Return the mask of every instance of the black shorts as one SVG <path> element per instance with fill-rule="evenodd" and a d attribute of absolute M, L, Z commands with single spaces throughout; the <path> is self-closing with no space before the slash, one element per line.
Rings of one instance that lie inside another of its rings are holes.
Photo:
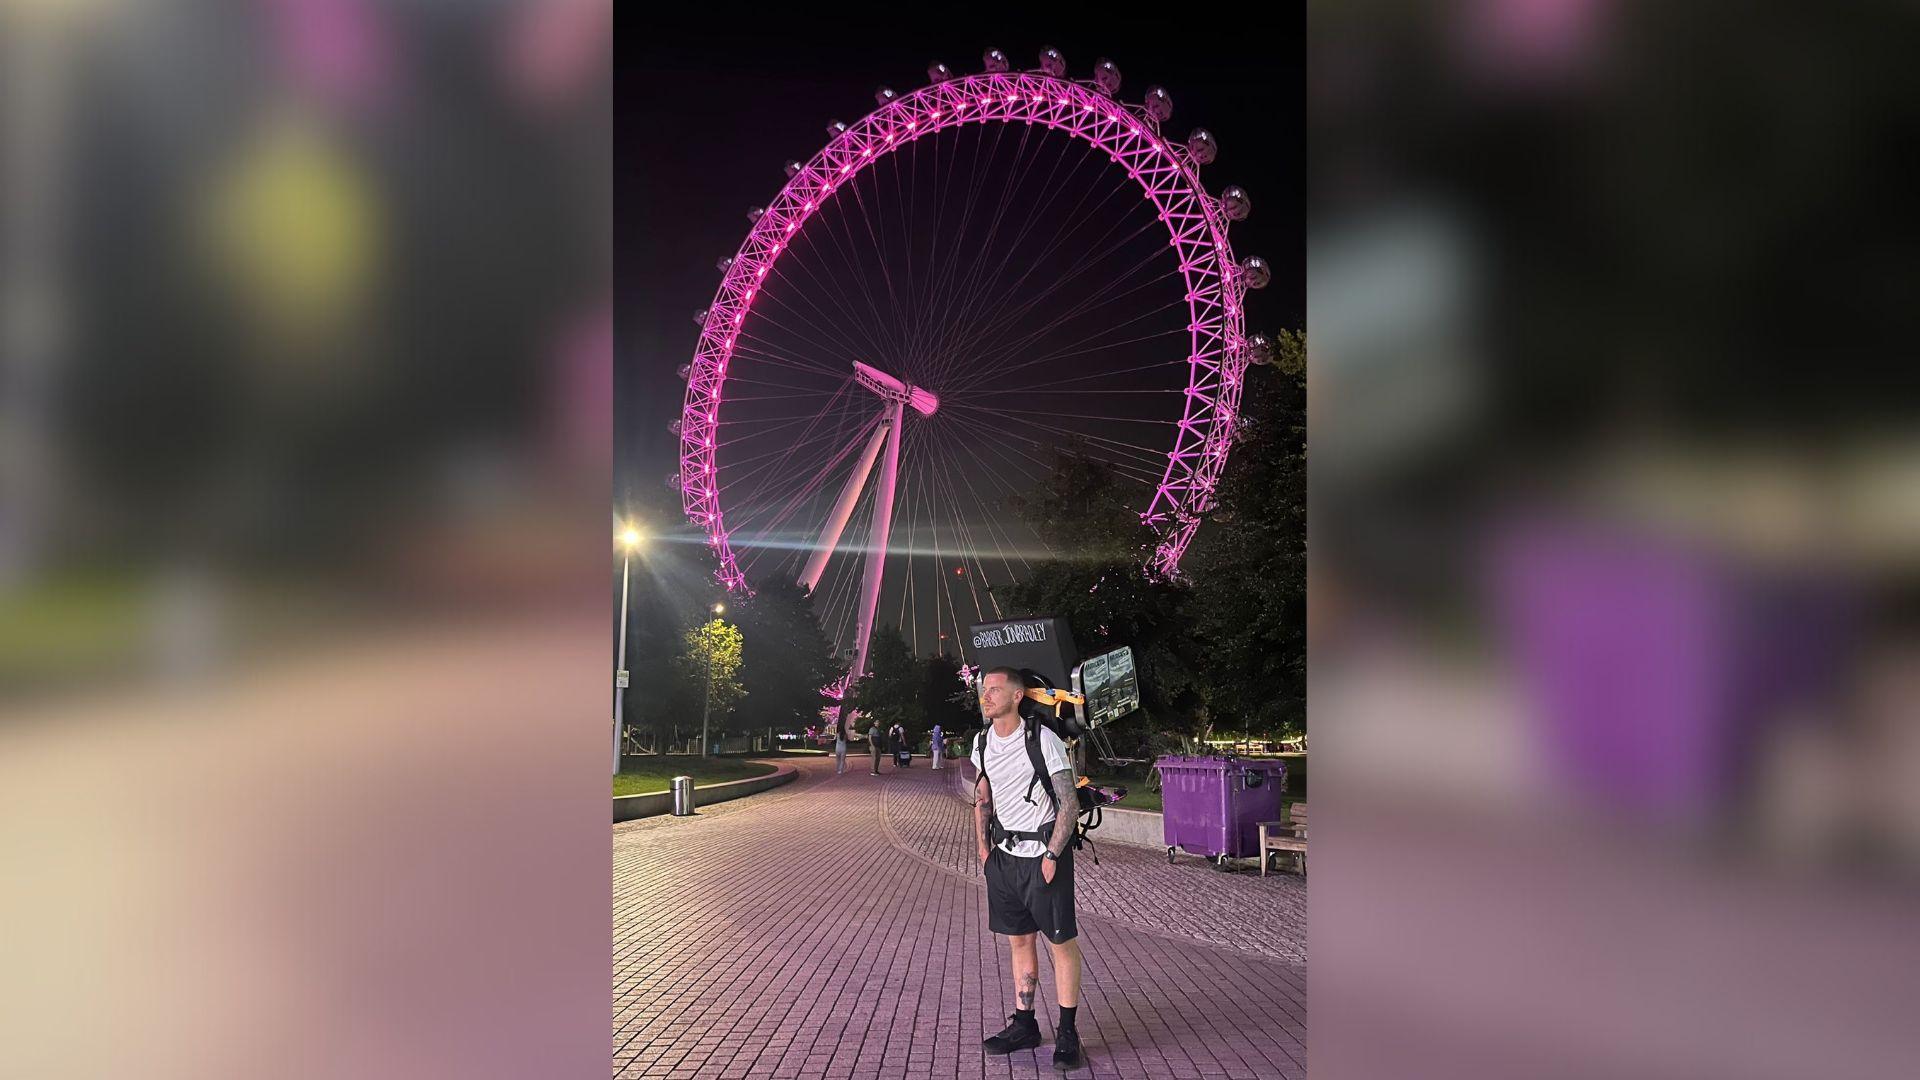
<path fill-rule="evenodd" d="M 1051 884 L 1046 882 L 1041 869 L 1042 857 L 1019 857 L 995 847 L 991 851 L 984 870 L 988 889 L 990 931 L 997 934 L 1022 935 L 1041 932 L 1054 944 L 1064 943 L 1077 937 L 1074 901 L 1073 852 L 1071 847 L 1060 857 Z"/>

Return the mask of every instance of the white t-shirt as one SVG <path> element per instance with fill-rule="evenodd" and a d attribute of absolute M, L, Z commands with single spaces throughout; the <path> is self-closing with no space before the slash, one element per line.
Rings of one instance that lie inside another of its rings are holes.
<path fill-rule="evenodd" d="M 1031 791 L 1033 803 L 1026 802 L 1029 781 L 1033 779 L 1033 768 L 1025 746 L 1024 727 L 1015 729 L 1012 735 L 1002 739 L 991 726 L 977 738 L 985 738 L 985 771 L 990 783 L 994 812 L 1003 828 L 1010 831 L 1033 831 L 1053 817 L 1052 803 L 1047 794 L 1053 773 L 1072 769 L 1063 740 L 1049 728 L 1042 726 L 1039 733 L 1040 744 L 1047 771 Z M 1037 840 L 1005 841 L 1002 848 L 1014 856 L 1040 857 L 1047 847 Z M 1061 808 L 1061 813 L 1072 815 L 1078 808 L 1070 802 Z M 979 762 L 979 743 L 976 739 L 974 759 Z"/>

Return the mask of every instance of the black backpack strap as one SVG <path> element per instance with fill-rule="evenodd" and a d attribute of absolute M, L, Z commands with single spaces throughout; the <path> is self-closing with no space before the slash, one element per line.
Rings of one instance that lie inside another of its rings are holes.
<path fill-rule="evenodd" d="M 1058 796 L 1052 789 L 1041 744 L 1041 724 L 1030 719 L 1027 723 L 1025 743 L 1033 773 L 1025 797 L 1029 804 L 1035 803 L 1031 793 L 1036 784 L 1043 786 L 1056 817 L 1062 810 Z"/>

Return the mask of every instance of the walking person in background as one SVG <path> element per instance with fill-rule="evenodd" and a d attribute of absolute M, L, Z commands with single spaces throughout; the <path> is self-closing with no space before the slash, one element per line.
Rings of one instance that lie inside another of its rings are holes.
<path fill-rule="evenodd" d="M 836 775 L 844 774 L 846 770 L 846 760 L 847 740 L 846 721 L 844 716 L 837 716 L 835 722 L 835 741 Z"/>
<path fill-rule="evenodd" d="M 879 767 L 882 750 L 882 733 L 876 717 L 871 723 L 868 733 L 871 755 L 871 774 L 876 776 L 880 775 Z"/>
<path fill-rule="evenodd" d="M 904 727 L 899 723 L 895 723 L 888 731 L 889 751 L 893 755 L 897 769 L 905 763 L 900 753 L 906 748 L 906 735 Z"/>
<path fill-rule="evenodd" d="M 943 728 L 937 721 L 931 730 L 930 748 L 931 768 L 937 770 L 942 768 L 943 752 Z"/>

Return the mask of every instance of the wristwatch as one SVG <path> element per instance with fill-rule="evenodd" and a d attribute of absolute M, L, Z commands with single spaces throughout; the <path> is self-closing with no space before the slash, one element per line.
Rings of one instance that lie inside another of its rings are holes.
<path fill-rule="evenodd" d="M 1043 853 L 1043 857 L 1044 859 L 1058 863 L 1059 858 L 1054 852 L 1048 850 Z"/>

